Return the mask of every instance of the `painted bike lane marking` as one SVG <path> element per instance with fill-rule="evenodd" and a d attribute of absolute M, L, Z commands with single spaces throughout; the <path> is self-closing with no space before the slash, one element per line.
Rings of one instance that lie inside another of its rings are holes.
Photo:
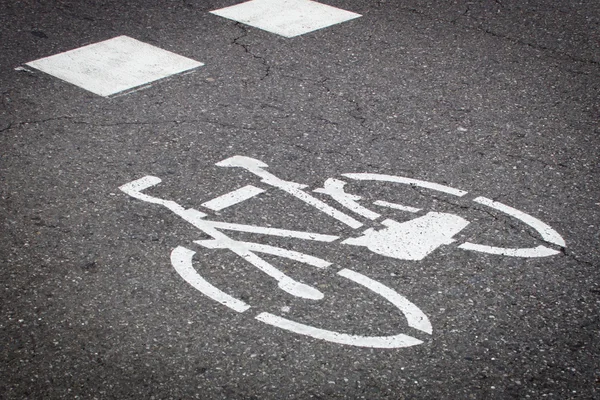
<path fill-rule="evenodd" d="M 324 294 L 316 288 L 293 279 L 262 258 L 257 254 L 263 253 L 298 262 L 317 269 L 325 269 L 332 266 L 331 262 L 308 254 L 265 244 L 234 240 L 222 232 L 229 230 L 328 243 L 336 241 L 344 245 L 359 246 L 377 254 L 399 260 L 420 261 L 441 247 L 455 242 L 454 236 L 471 223 L 460 215 L 444 212 L 430 212 L 401 223 L 388 217 L 382 220 L 380 229 L 368 228 L 355 237 L 345 238 L 334 235 L 209 220 L 207 214 L 191 208 L 187 209 L 172 201 L 155 197 L 142 192 L 161 182 L 158 177 L 147 176 L 121 186 L 122 191 L 139 200 L 164 206 L 212 238 L 193 242 L 208 249 L 229 250 L 261 271 L 278 283 L 279 288 L 291 295 L 305 300 L 316 301 L 323 299 Z M 261 179 L 262 183 L 284 192 L 296 199 L 311 206 L 320 213 L 356 229 L 365 226 L 362 222 L 306 192 L 307 185 L 282 179 L 265 170 L 268 166 L 259 160 L 242 156 L 234 156 L 217 163 L 216 166 L 241 168 Z M 392 348 L 405 347 L 423 343 L 420 339 L 402 333 L 389 336 L 373 336 L 351 335 L 304 324 L 262 311 L 254 318 L 269 325 L 298 334 L 345 345 L 380 348 Z M 416 305 L 388 286 L 351 269 L 344 267 L 335 274 L 382 297 L 394 306 L 405 318 L 409 326 L 431 336 L 433 329 L 428 318 Z M 206 296 L 237 312 L 245 312 L 253 306 L 224 292 L 207 281 L 193 266 L 194 251 L 178 245 L 171 255 L 171 261 L 175 269 L 183 279 Z M 331 178 L 326 180 L 322 188 L 317 188 L 313 192 L 326 196 L 350 211 L 366 219 L 377 220 L 385 217 L 359 203 L 362 197 L 345 192 L 346 181 Z M 475 197 L 474 202 L 501 212 L 526 224 L 536 231 L 546 243 L 561 247 L 565 246 L 564 240 L 553 228 L 536 218 L 516 209 L 483 197 Z M 341 175 L 352 180 L 392 183 L 420 187 L 460 197 L 467 195 L 465 191 L 426 181 L 389 175 L 357 173 Z M 545 257 L 557 254 L 558 250 L 542 245 L 531 248 L 505 248 L 465 242 L 457 249 L 515 257 Z M 259 195 L 265 190 L 247 185 L 203 203 L 218 209 L 228 207 Z M 414 213 L 422 209 L 378 200 L 373 205 Z"/>

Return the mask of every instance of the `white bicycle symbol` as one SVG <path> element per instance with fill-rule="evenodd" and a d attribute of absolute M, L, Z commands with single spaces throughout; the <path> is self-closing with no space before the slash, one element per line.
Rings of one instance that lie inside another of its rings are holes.
<path fill-rule="evenodd" d="M 192 208 L 186 209 L 176 202 L 151 196 L 141 192 L 161 182 L 158 177 L 146 176 L 119 187 L 123 192 L 137 199 L 166 207 L 212 239 L 194 242 L 209 249 L 228 249 L 277 281 L 280 288 L 291 295 L 304 299 L 319 300 L 325 296 L 318 289 L 293 279 L 256 254 L 263 253 L 298 261 L 319 269 L 329 268 L 332 264 L 326 260 L 296 251 L 263 244 L 234 240 L 221 231 L 237 231 L 331 243 L 342 238 L 332 235 L 207 220 L 207 214 Z M 401 260 L 421 260 L 441 246 L 454 242 L 453 236 L 469 225 L 469 221 L 457 215 L 438 212 L 429 212 L 406 222 L 385 219 L 380 222 L 385 228 L 378 230 L 371 228 L 364 230 L 360 236 L 346 239 L 339 242 L 346 245 L 362 246 L 377 254 Z M 299 334 L 340 344 L 377 348 L 396 348 L 413 346 L 424 342 L 406 334 L 387 336 L 360 336 L 327 330 L 304 324 L 266 312 L 261 312 L 254 318 L 270 325 Z M 261 178 L 262 183 L 281 190 L 354 229 L 362 228 L 364 224 L 352 216 L 333 207 L 305 191 L 306 185 L 281 179 L 265 170 L 268 166 L 259 160 L 242 156 L 234 156 L 216 164 L 217 166 L 241 168 Z M 414 304 L 391 288 L 362 274 L 344 267 L 336 274 L 378 294 L 395 306 L 405 317 L 409 326 L 427 334 L 432 335 L 432 326 L 427 316 Z M 250 309 L 251 305 L 222 291 L 203 278 L 192 265 L 193 251 L 179 245 L 171 254 L 172 265 L 183 279 L 206 296 L 240 313 Z M 547 244 L 565 248 L 565 241 L 554 229 L 536 218 L 506 205 L 483 197 L 475 197 L 474 202 L 504 213 L 528 225 L 536 231 Z M 313 191 L 328 196 L 335 202 L 361 217 L 374 221 L 380 219 L 381 215 L 359 204 L 361 197 L 344 192 L 345 180 L 327 179 L 322 187 Z M 386 182 L 415 186 L 461 197 L 467 192 L 439 184 L 397 176 L 363 173 L 342 174 L 350 180 Z M 558 254 L 560 251 L 544 245 L 528 248 L 506 248 L 466 242 L 459 245 L 458 249 L 515 257 L 543 257 Z M 258 195 L 265 190 L 249 185 L 203 203 L 204 207 L 214 211 L 218 211 Z M 375 205 L 416 213 L 421 209 L 383 201 L 374 201 Z"/>

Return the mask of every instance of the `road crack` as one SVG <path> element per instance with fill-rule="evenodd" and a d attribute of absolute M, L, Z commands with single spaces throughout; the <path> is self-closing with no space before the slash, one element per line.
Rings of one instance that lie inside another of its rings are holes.
<path fill-rule="evenodd" d="M 12 129 L 12 123 L 9 123 L 7 126 L 1 129 L 0 128 L 0 133 L 2 133 L 11 129 Z"/>
<path fill-rule="evenodd" d="M 553 54 L 554 58 L 596 66 L 600 66 L 600 62 L 593 59 L 575 56 L 538 43 L 534 43 L 497 32 L 482 26 L 473 26 L 462 24 L 456 19 L 438 18 L 423 11 L 415 8 L 401 7 L 403 11 L 415 14 L 432 21 L 449 23 L 456 26 L 466 29 L 479 31 L 487 35 L 516 44 L 529 47 L 533 49 Z M 469 16 L 470 6 L 466 6 L 468 7 L 462 15 L 473 20 L 473 17 Z M 505 6 L 498 1 L 495 2 L 501 7 Z"/>
<path fill-rule="evenodd" d="M 532 228 L 538 235 L 535 234 L 528 229 L 524 230 L 510 221 L 511 216 L 504 216 L 507 214 L 501 213 L 501 217 L 493 210 L 489 210 L 476 203 L 472 205 L 463 205 L 438 196 L 424 193 L 420 188 L 415 185 L 410 185 L 410 187 L 423 197 L 431 198 L 437 201 L 465 210 L 472 210 L 484 213 L 493 219 L 493 220 L 502 224 L 516 232 L 521 232 L 538 242 L 540 242 L 553 248 L 558 248 L 559 251 L 565 255 L 567 255 L 565 248 L 566 247 L 560 246 L 555 243 L 547 241 L 542 237 L 541 238 L 538 231 Z M 495 198 L 490 200 L 497 201 Z"/>
<path fill-rule="evenodd" d="M 265 79 L 270 76 L 271 72 L 271 67 L 265 57 L 255 54 L 250 48 L 250 46 L 242 42 L 241 40 L 248 36 L 248 30 L 242 23 L 236 22 L 236 26 L 242 30 L 242 35 L 238 36 L 233 39 L 232 44 L 240 47 L 248 54 L 261 63 L 264 68 L 264 75 L 260 79 L 261 81 Z"/>
<path fill-rule="evenodd" d="M 583 264 L 587 266 L 596 268 L 600 267 L 600 265 L 586 260 L 584 260 L 575 255 L 574 253 L 566 248 L 564 248 L 564 247 L 560 249 L 561 253 L 566 257 L 571 259 L 580 264 Z"/>

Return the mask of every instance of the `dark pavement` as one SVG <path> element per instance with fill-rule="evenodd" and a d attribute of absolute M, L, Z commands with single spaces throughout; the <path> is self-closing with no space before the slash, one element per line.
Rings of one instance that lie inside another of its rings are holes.
<path fill-rule="evenodd" d="M 236 1 L 27 1 L 0 4 L 0 191 L 0 399 L 80 398 L 85 399 L 587 399 L 600 398 L 600 4 L 596 1 L 392 1 L 322 0 L 327 4 L 363 15 L 359 18 L 289 39 L 208 13 Z M 17 68 L 32 60 L 124 35 L 206 64 L 121 96 L 102 97 L 38 71 Z M 164 207 L 131 197 L 118 188 L 150 174 L 163 182 L 143 192 L 206 213 L 210 220 L 332 235 L 341 239 L 327 242 L 227 231 L 229 237 L 311 255 L 333 264 L 324 270 L 269 253 L 259 256 L 294 278 L 323 292 L 323 300 L 298 299 L 277 287 L 277 282 L 228 249 L 213 249 L 193 242 L 212 238 Z M 459 216 L 470 224 L 448 242 L 417 260 L 390 258 L 369 248 L 341 243 L 370 229 L 381 230 L 384 217 L 403 222 L 429 214 Z M 320 329 L 360 336 L 410 335 L 423 343 L 411 347 L 371 348 L 335 343 L 273 327 L 254 318 L 262 311 Z M 270 166 L 263 169 L 286 181 L 307 185 L 304 191 L 362 222 L 363 228 L 352 228 L 241 168 L 225 168 L 214 164 L 236 155 L 254 158 Z M 239 313 L 199 292 L 175 270 L 170 253 L 180 245 L 194 252 L 193 268 L 214 286 L 252 307 Z M 431 334 L 407 325 L 407 318 L 377 293 L 338 274 L 345 267 L 398 292 L 427 316 L 433 329 Z M 344 190 L 361 197 L 360 204 L 382 215 L 380 220 L 363 218 L 324 194 L 313 193 L 330 177 L 348 182 Z M 564 239 L 564 247 L 512 215 L 474 201 L 481 195 L 535 217 Z M 421 186 L 347 178 L 348 173 L 385 174 L 436 183 L 468 192 L 464 197 Z M 248 184 L 266 191 L 235 206 L 214 212 L 201 205 Z M 554 254 L 542 257 L 522 257 L 466 250 L 464 242 L 511 249 L 543 246 Z M 378 200 L 420 208 L 416 215 L 372 204 Z"/>

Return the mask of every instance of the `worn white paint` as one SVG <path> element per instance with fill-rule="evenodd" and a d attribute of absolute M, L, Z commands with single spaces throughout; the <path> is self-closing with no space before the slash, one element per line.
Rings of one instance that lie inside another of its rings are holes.
<path fill-rule="evenodd" d="M 268 167 L 268 165 L 258 160 L 249 157 L 241 156 L 235 156 L 217 163 L 216 166 L 231 167 L 237 167 L 242 168 L 260 177 L 263 183 L 270 185 L 284 191 L 302 201 L 314 207 L 320 211 L 355 229 L 361 227 L 363 224 L 350 216 L 332 207 L 327 204 L 303 191 L 306 185 L 283 180 L 268 172 L 263 169 Z"/>
<path fill-rule="evenodd" d="M 514 208 L 511 207 L 484 197 L 476 197 L 473 201 L 500 211 L 513 217 L 521 221 L 535 229 L 545 241 L 556 245 L 562 247 L 566 246 L 564 239 L 552 228 L 540 220 Z"/>
<path fill-rule="evenodd" d="M 318 290 L 310 286 L 294 280 L 255 254 L 242 242 L 235 241 L 216 229 L 221 225 L 229 226 L 234 225 L 238 228 L 243 227 L 243 225 L 221 223 L 213 221 L 205 220 L 206 214 L 194 209 L 185 209 L 173 201 L 169 201 L 158 198 L 140 192 L 161 182 L 159 178 L 151 176 L 147 176 L 119 187 L 124 192 L 135 198 L 148 202 L 163 205 L 204 233 L 212 237 L 219 246 L 219 248 L 225 248 L 230 250 L 234 253 L 252 264 L 257 268 L 278 281 L 278 286 L 283 290 L 295 296 L 313 300 L 320 300 L 324 295 Z"/>
<path fill-rule="evenodd" d="M 561 247 L 566 245 L 563 238 L 552 228 L 538 219 L 530 215 L 511 207 L 484 197 L 476 197 L 473 201 L 504 213 L 519 220 L 528 225 L 537 231 L 545 241 Z M 466 250 L 475 251 L 484 253 L 507 256 L 528 258 L 552 256 L 560 253 L 560 251 L 541 245 L 530 248 L 508 248 L 478 244 L 467 242 L 457 247 Z"/>
<path fill-rule="evenodd" d="M 252 251 L 248 250 L 243 247 L 238 247 L 238 242 L 232 241 L 228 243 L 224 243 L 221 240 L 221 244 L 225 248 L 229 249 L 260 270 L 274 279 L 278 282 L 278 287 L 284 291 L 296 297 L 312 300 L 319 300 L 324 297 L 323 293 L 311 286 L 297 281 L 288 276 L 263 259 L 255 255 Z"/>
<path fill-rule="evenodd" d="M 228 307 L 237 312 L 243 312 L 251 308 L 248 304 L 225 293 L 208 282 L 198 274 L 192 265 L 192 259 L 195 252 L 184 247 L 179 246 L 171 252 L 171 261 L 174 268 L 183 279 L 206 296 Z"/>
<path fill-rule="evenodd" d="M 307 0 L 254 0 L 212 11 L 210 13 L 273 33 L 286 37 L 293 37 L 357 18 L 362 15 L 316 2 Z"/>
<path fill-rule="evenodd" d="M 231 223 L 215 221 L 210 221 L 210 223 L 213 227 L 224 230 L 237 231 L 242 232 L 262 234 L 273 236 L 302 239 L 303 240 L 319 241 L 324 242 L 331 242 L 337 240 L 339 236 L 321 234 L 310 232 L 289 230 L 274 228 L 258 226 Z"/>
<path fill-rule="evenodd" d="M 39 70 L 101 96 L 108 96 L 138 87 L 163 78 L 199 67 L 204 64 L 145 43 L 126 36 L 119 36 L 111 39 L 29 62 L 25 64 Z"/>
<path fill-rule="evenodd" d="M 336 343 L 362 347 L 379 348 L 397 348 L 417 345 L 423 342 L 410 336 L 402 334 L 389 336 L 369 336 L 351 335 L 322 329 L 299 323 L 264 312 L 256 316 L 256 319 L 273 326 L 296 333 Z M 200 276 L 193 266 L 192 261 L 195 252 L 179 245 L 171 254 L 171 262 L 178 274 L 187 282 L 206 296 L 227 307 L 237 312 L 244 312 L 252 307 L 248 304 L 220 290 Z M 405 316 L 409 326 L 427 333 L 432 334 L 432 328 L 427 317 L 412 303 L 388 287 L 361 274 L 344 268 L 337 274 L 362 285 L 385 298 L 398 308 Z M 206 244 L 211 241 L 203 241 L 196 243 Z M 265 251 L 265 247 L 259 245 L 255 248 L 261 247 Z M 220 246 L 217 240 L 212 242 Z"/>
<path fill-rule="evenodd" d="M 268 313 L 261 313 L 255 318 L 261 321 L 279 328 L 303 335 L 335 343 L 362 347 L 381 348 L 397 348 L 417 345 L 422 343 L 422 341 L 410 336 L 403 334 L 388 336 L 370 336 L 352 335 L 323 329 L 300 323 Z M 432 335 L 432 326 L 426 315 L 415 305 L 389 287 L 362 274 L 348 269 L 342 269 L 338 274 L 380 295 L 398 308 L 405 317 L 409 326 Z"/>
<path fill-rule="evenodd" d="M 458 215 L 444 213 L 430 212 L 425 215 L 402 223 L 388 219 L 381 222 L 387 227 L 377 231 L 372 228 L 365 230 L 361 237 L 346 239 L 341 243 L 352 245 L 365 246 L 370 250 L 378 254 L 397 259 L 408 260 L 421 260 L 442 245 L 446 245 L 454 242 L 453 236 L 466 227 L 470 223 Z"/>
<path fill-rule="evenodd" d="M 349 173 L 342 176 L 356 180 L 379 181 L 405 184 L 434 190 L 461 197 L 468 193 L 468 192 L 439 184 L 415 179 L 397 176 L 380 174 L 362 173 Z"/>
<path fill-rule="evenodd" d="M 467 242 L 458 246 L 461 249 L 485 253 L 499 255 L 528 258 L 545 257 L 559 254 L 560 252 L 542 245 L 532 248 L 506 248 L 477 244 Z"/>
<path fill-rule="evenodd" d="M 208 220 L 206 214 L 192 208 L 186 209 L 175 202 L 158 198 L 141 192 L 161 182 L 157 177 L 147 176 L 119 187 L 122 191 L 137 199 L 164 206 L 212 238 L 194 242 L 207 248 L 229 250 L 277 281 L 279 287 L 288 293 L 304 299 L 321 300 L 325 294 L 312 286 L 296 281 L 260 257 L 256 253 L 268 254 L 322 269 L 330 267 L 331 263 L 323 259 L 296 251 L 258 243 L 234 240 L 221 232 L 228 230 L 331 243 L 336 240 L 338 236 Z M 360 237 L 345 239 L 342 243 L 348 245 L 363 246 L 375 253 L 400 260 L 421 260 L 441 246 L 455 242 L 454 237 L 470 223 L 459 215 L 437 212 L 428 213 L 401 223 L 390 219 L 382 221 L 383 229 L 366 229 Z M 339 344 L 375 348 L 397 348 L 421 344 L 422 340 L 403 334 L 384 336 L 369 336 L 353 335 L 319 328 L 261 311 L 255 318 L 270 325 L 295 333 Z M 267 165 L 250 157 L 235 156 L 219 162 L 218 166 L 242 168 L 261 178 L 262 182 L 285 192 L 353 228 L 363 226 L 359 221 L 303 191 L 307 185 L 283 180 L 266 171 Z M 409 327 L 432 335 L 432 326 L 427 316 L 413 303 L 386 285 L 350 269 L 342 269 L 337 274 L 385 298 L 403 314 Z M 192 266 L 193 251 L 180 246 L 171 253 L 171 261 L 177 272 L 191 285 L 208 297 L 238 312 L 244 312 L 251 306 L 225 293 L 205 280 Z M 564 239 L 550 226 L 523 212 L 484 197 L 476 197 L 474 202 L 514 217 L 535 229 L 545 241 L 557 246 L 565 247 Z M 316 192 L 328 196 L 334 201 L 362 217 L 373 220 L 381 216 L 357 203 L 361 197 L 344 192 L 345 181 L 329 178 Z M 504 248 L 467 242 L 460 245 L 460 249 L 516 257 L 544 257 L 560 252 L 542 245 L 531 248 Z M 345 174 L 351 179 L 401 183 L 439 191 L 456 196 L 464 196 L 467 192 L 434 183 L 407 178 L 375 174 Z M 260 194 L 265 190 L 249 185 L 203 203 L 208 209 L 221 210 Z M 374 205 L 415 213 L 421 209 L 377 200 Z M 290 312 L 289 308 L 283 307 L 282 312 Z"/>
<path fill-rule="evenodd" d="M 384 201 L 379 200 L 372 203 L 379 206 L 380 206 L 399 210 L 414 213 L 421 211 L 421 209 L 419 208 L 412 207 Z"/>
<path fill-rule="evenodd" d="M 266 245 L 255 243 L 231 240 L 225 240 L 221 239 L 205 240 L 194 242 L 208 248 L 217 249 L 228 249 L 240 256 L 260 270 L 278 281 L 278 286 L 283 290 L 297 297 L 313 300 L 319 300 L 323 298 L 323 294 L 318 290 L 310 286 L 297 281 L 291 278 L 266 261 L 255 255 L 254 252 L 259 252 L 278 256 L 305 263 L 318 268 L 325 268 L 332 264 L 324 260 L 298 252 Z"/>
<path fill-rule="evenodd" d="M 346 182 L 335 179 L 327 179 L 324 183 L 324 187 L 322 188 L 315 189 L 314 192 L 328 195 L 343 206 L 362 216 L 371 220 L 374 220 L 380 217 L 381 215 L 366 208 L 357 203 L 358 200 L 362 200 L 360 196 L 350 194 L 345 192 L 344 189 Z"/>
<path fill-rule="evenodd" d="M 162 182 L 160 178 L 153 176 L 145 176 L 123 185 L 119 189 L 130 196 L 143 201 L 161 205 L 172 211 L 182 218 L 186 209 L 173 201 L 157 198 L 141 192 Z"/>
<path fill-rule="evenodd" d="M 342 276 L 359 284 L 382 296 L 399 309 L 403 313 L 407 320 L 409 326 L 432 335 L 432 326 L 427 316 L 415 305 L 404 297 L 399 294 L 394 290 L 381 283 L 349 269 L 343 269 L 338 271 L 338 275 Z"/>
<path fill-rule="evenodd" d="M 238 189 L 213 199 L 202 204 L 203 207 L 210 209 L 214 211 L 219 211 L 237 204 L 247 200 L 260 194 L 266 191 L 251 185 L 247 185 Z"/>
<path fill-rule="evenodd" d="M 331 263 L 325 260 L 299 252 L 287 249 L 250 242 L 236 241 L 237 244 L 253 252 L 264 253 L 286 258 L 313 266 L 322 269 L 329 267 Z M 194 242 L 207 248 L 216 249 L 223 249 L 228 248 L 227 245 L 220 241 L 212 239 L 214 240 L 204 240 L 196 241 Z"/>
<path fill-rule="evenodd" d="M 196 214 L 196 210 L 190 209 L 184 213 L 183 218 L 202 231 L 212 237 L 215 241 L 219 243 L 220 248 L 228 249 L 277 281 L 280 288 L 292 295 L 303 298 L 314 300 L 320 300 L 324 295 L 318 290 L 300 282 L 298 282 L 286 275 L 266 261 L 256 255 L 241 242 L 236 241 L 230 238 L 215 228 L 214 223 L 203 219 L 201 213 Z"/>
<path fill-rule="evenodd" d="M 186 209 L 173 201 L 157 198 L 141 192 L 160 183 L 162 179 L 152 176 L 146 176 L 121 186 L 120 190 L 129 195 L 140 200 L 164 206 L 188 222 L 193 224 L 198 222 L 198 220 L 207 216 L 206 214 L 194 209 Z M 206 220 L 200 222 L 201 226 L 241 232 L 253 233 L 315 241 L 330 242 L 334 241 L 339 238 L 338 236 L 321 234 L 309 232 L 289 230 L 274 228 Z"/>
<path fill-rule="evenodd" d="M 418 345 L 423 343 L 422 341 L 407 335 L 401 334 L 390 336 L 368 336 L 352 335 L 318 328 L 300 323 L 265 312 L 254 317 L 258 320 L 273 326 L 298 334 L 339 344 L 371 348 L 400 348 Z"/>

